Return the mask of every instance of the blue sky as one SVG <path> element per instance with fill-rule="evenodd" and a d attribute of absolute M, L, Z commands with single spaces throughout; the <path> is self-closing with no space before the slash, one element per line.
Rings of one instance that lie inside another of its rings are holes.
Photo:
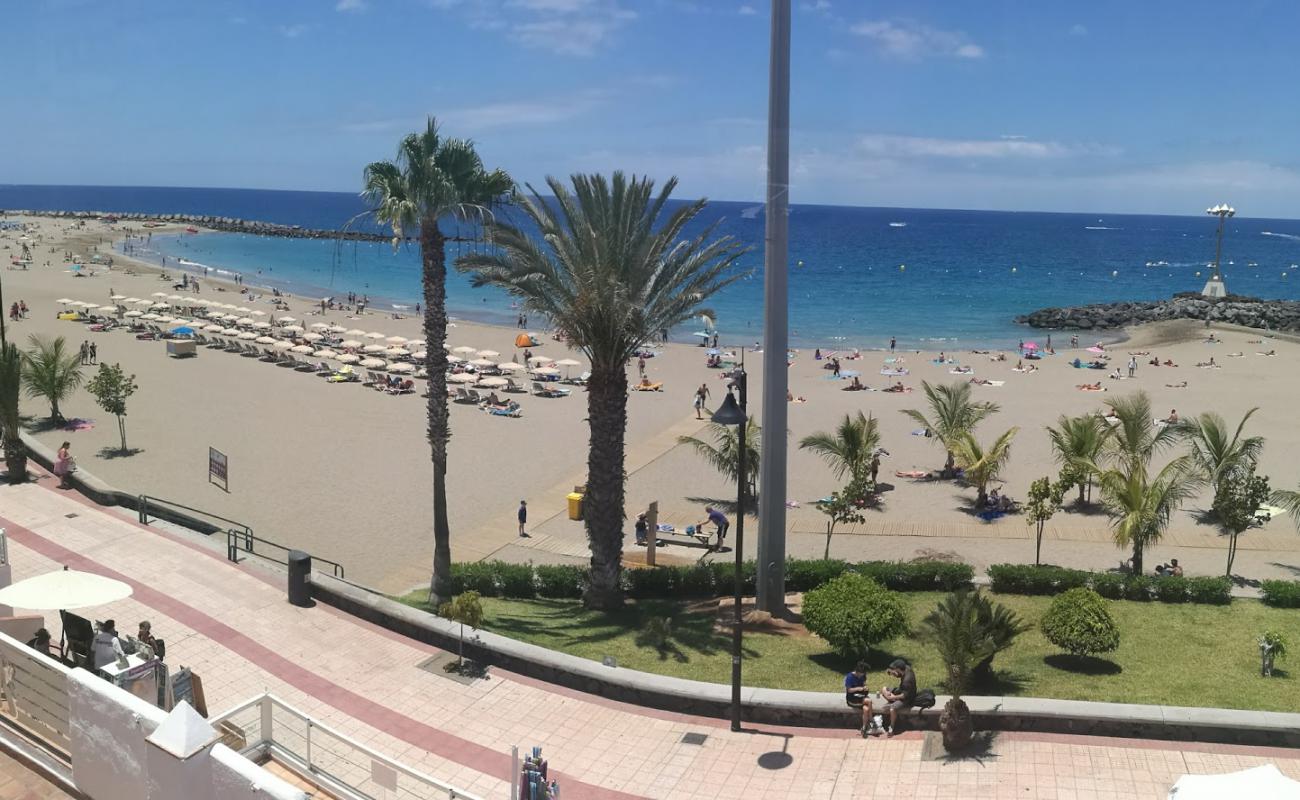
<path fill-rule="evenodd" d="M 527 182 L 578 171 L 623 169 L 681 179 L 681 193 L 722 199 L 759 200 L 763 190 L 769 6 L 765 0 L 210 0 L 202 2 L 35 0 L 7 6 L 1 139 L 0 182 L 356 190 L 364 163 L 391 156 L 397 138 L 434 113 L 451 133 L 475 138 L 486 161 Z M 1231 4 L 1170 0 L 1082 3 L 795 0 L 793 45 L 792 200 L 800 203 L 1191 214 L 1224 200 L 1250 216 L 1300 217 L 1296 31 L 1300 4 L 1251 0 Z"/>

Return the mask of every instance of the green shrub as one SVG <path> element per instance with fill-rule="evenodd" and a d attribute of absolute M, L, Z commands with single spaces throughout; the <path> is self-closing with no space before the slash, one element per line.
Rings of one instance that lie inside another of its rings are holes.
<path fill-rule="evenodd" d="M 996 564 L 989 567 L 988 571 L 994 592 L 1034 595 L 1047 595 L 1085 586 L 1089 577 L 1087 572 L 1047 565 Z"/>
<path fill-rule="evenodd" d="M 1189 588 L 1188 579 L 1182 576 L 1171 575 L 1153 579 L 1155 598 L 1163 602 L 1172 603 L 1183 603 L 1189 600 Z"/>
<path fill-rule="evenodd" d="M 1105 598 L 1115 600 L 1124 599 L 1126 579 L 1124 575 L 1116 573 L 1095 573 L 1092 579 L 1092 589 Z"/>
<path fill-rule="evenodd" d="M 787 591 L 800 592 L 812 590 L 843 574 L 850 567 L 845 561 L 837 559 L 820 559 L 818 560 L 792 560 L 787 562 L 785 575 Z"/>
<path fill-rule="evenodd" d="M 865 656 L 873 645 L 907 632 L 906 607 L 901 599 L 875 581 L 855 573 L 847 573 L 805 594 L 802 611 L 805 625 L 811 631 L 824 639 L 841 654 L 851 658 Z"/>
<path fill-rule="evenodd" d="M 1193 603 L 1223 605 L 1231 603 L 1232 582 L 1229 578 L 1222 576 L 1216 577 L 1198 577 L 1186 578 L 1189 598 Z"/>
<path fill-rule="evenodd" d="M 731 595 L 733 591 L 735 576 L 735 564 L 727 560 L 722 562 L 711 562 L 707 565 L 712 569 L 715 584 L 718 588 L 719 594 Z M 756 563 L 752 561 L 745 561 L 742 566 L 743 592 L 747 595 L 754 594 L 756 587 Z"/>
<path fill-rule="evenodd" d="M 677 568 L 670 566 L 651 567 L 627 569 L 623 570 L 624 579 L 626 583 L 626 592 L 629 597 L 639 599 L 671 597 L 677 583 Z"/>
<path fill-rule="evenodd" d="M 1053 644 L 1077 656 L 1089 655 L 1110 652 L 1116 649 L 1119 643 L 1119 632 L 1103 598 L 1091 589 L 1074 588 L 1054 598 L 1039 625 L 1045 637 Z"/>
<path fill-rule="evenodd" d="M 542 598 L 581 598 L 586 581 L 586 568 L 573 565 L 542 565 L 535 566 L 537 593 Z"/>
<path fill-rule="evenodd" d="M 675 593 L 681 596 L 692 597 L 712 597 L 724 593 L 730 593 L 731 587 L 718 587 L 715 583 L 715 571 L 707 564 L 697 564 L 689 566 L 677 568 Z"/>
<path fill-rule="evenodd" d="M 1125 581 L 1125 587 L 1124 598 L 1133 601 L 1148 601 L 1152 599 L 1153 593 L 1153 580 L 1149 577 L 1142 575 L 1127 575 Z"/>
<path fill-rule="evenodd" d="M 1264 580 L 1262 584 L 1263 602 L 1271 606 L 1285 608 L 1300 608 L 1300 581 Z"/>
<path fill-rule="evenodd" d="M 515 564 L 497 561 L 493 563 L 496 569 L 497 581 L 501 588 L 501 593 L 503 597 L 530 599 L 536 596 L 536 589 L 533 564 Z"/>
<path fill-rule="evenodd" d="M 458 595 L 468 591 L 473 591 L 484 597 L 495 597 L 500 595 L 495 566 L 495 562 L 466 562 L 457 564 L 453 564 L 451 574 L 453 595 Z"/>
<path fill-rule="evenodd" d="M 971 586 L 974 578 L 974 569 L 967 563 L 929 562 L 935 564 L 936 580 L 940 588 L 947 592 Z"/>
<path fill-rule="evenodd" d="M 969 586 L 975 573 L 969 565 L 930 560 L 920 560 L 911 562 L 889 561 L 865 562 L 849 566 L 852 570 L 869 578 L 894 591 L 936 591 L 941 589 L 950 590 Z"/>

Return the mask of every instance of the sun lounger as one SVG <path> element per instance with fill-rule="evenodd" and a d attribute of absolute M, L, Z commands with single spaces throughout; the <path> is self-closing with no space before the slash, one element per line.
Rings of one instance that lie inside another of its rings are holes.
<path fill-rule="evenodd" d="M 467 394 L 469 397 L 470 401 L 477 405 L 484 403 L 484 398 L 480 396 L 476 390 L 472 389 L 467 389 Z"/>
<path fill-rule="evenodd" d="M 330 375 L 327 380 L 330 382 L 354 382 L 358 380 L 358 377 L 350 366 L 344 366 L 344 367 Z"/>
<path fill-rule="evenodd" d="M 302 372 L 310 372 L 314 373 L 318 370 L 318 366 L 305 359 L 296 359 L 295 361 L 294 370 Z"/>
<path fill-rule="evenodd" d="M 634 384 L 630 387 L 633 391 L 644 392 L 657 392 L 662 391 L 663 383 L 661 382 L 656 382 L 652 383 L 642 383 Z"/>
<path fill-rule="evenodd" d="M 590 371 L 584 371 L 580 376 L 567 378 L 563 379 L 561 382 L 572 385 L 585 386 L 591 375 Z"/>
<path fill-rule="evenodd" d="M 507 383 L 505 387 L 504 386 L 502 391 L 516 393 L 526 393 L 527 391 L 524 387 L 517 383 L 511 378 L 506 378 Z"/>
<path fill-rule="evenodd" d="M 501 416 L 518 418 L 522 416 L 521 408 L 515 402 L 508 406 L 500 407 L 488 406 L 484 406 L 483 409 L 493 416 Z"/>
<path fill-rule="evenodd" d="M 556 387 L 545 386 L 539 382 L 534 381 L 532 384 L 533 393 L 538 396 L 552 398 L 565 397 L 569 395 L 569 390 Z"/>
<path fill-rule="evenodd" d="M 467 388 L 462 386 L 457 388 L 455 391 L 455 402 L 468 404 L 476 402 L 470 398 Z"/>

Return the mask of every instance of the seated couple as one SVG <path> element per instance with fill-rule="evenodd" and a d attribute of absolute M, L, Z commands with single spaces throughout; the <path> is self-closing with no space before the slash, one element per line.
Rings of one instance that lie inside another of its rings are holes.
<path fill-rule="evenodd" d="M 898 680 L 899 684 L 895 688 L 882 687 L 879 693 L 873 697 L 866 686 L 867 662 L 859 662 L 853 671 L 845 676 L 844 682 L 846 702 L 849 706 L 862 709 L 861 726 L 861 736 L 878 735 L 882 729 L 875 725 L 873 719 L 873 708 L 876 703 L 880 704 L 879 711 L 888 718 L 883 730 L 887 737 L 891 737 L 897 733 L 898 712 L 912 707 L 916 699 L 917 691 L 916 677 L 913 669 L 904 659 L 895 659 L 887 669 L 887 674 Z"/>

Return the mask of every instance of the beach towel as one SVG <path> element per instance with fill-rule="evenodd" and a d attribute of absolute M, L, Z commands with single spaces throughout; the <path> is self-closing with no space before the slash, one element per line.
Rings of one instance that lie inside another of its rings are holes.
<path fill-rule="evenodd" d="M 949 374 L 958 375 L 967 375 L 974 374 L 974 370 L 969 367 L 958 367 L 949 370 Z"/>
<path fill-rule="evenodd" d="M 929 472 L 924 470 L 900 470 L 895 472 L 896 477 L 911 479 L 923 479 L 929 477 Z"/>
<path fill-rule="evenodd" d="M 909 374 L 909 370 L 905 368 L 899 369 L 882 368 L 879 373 L 883 376 L 892 377 L 905 376 Z"/>
<path fill-rule="evenodd" d="M 982 385 L 994 387 L 1000 387 L 1004 385 L 1005 381 L 991 380 Z"/>
<path fill-rule="evenodd" d="M 67 431 L 74 431 L 89 430 L 94 428 L 94 424 L 93 420 L 81 418 L 74 418 L 67 421 L 60 429 Z"/>

